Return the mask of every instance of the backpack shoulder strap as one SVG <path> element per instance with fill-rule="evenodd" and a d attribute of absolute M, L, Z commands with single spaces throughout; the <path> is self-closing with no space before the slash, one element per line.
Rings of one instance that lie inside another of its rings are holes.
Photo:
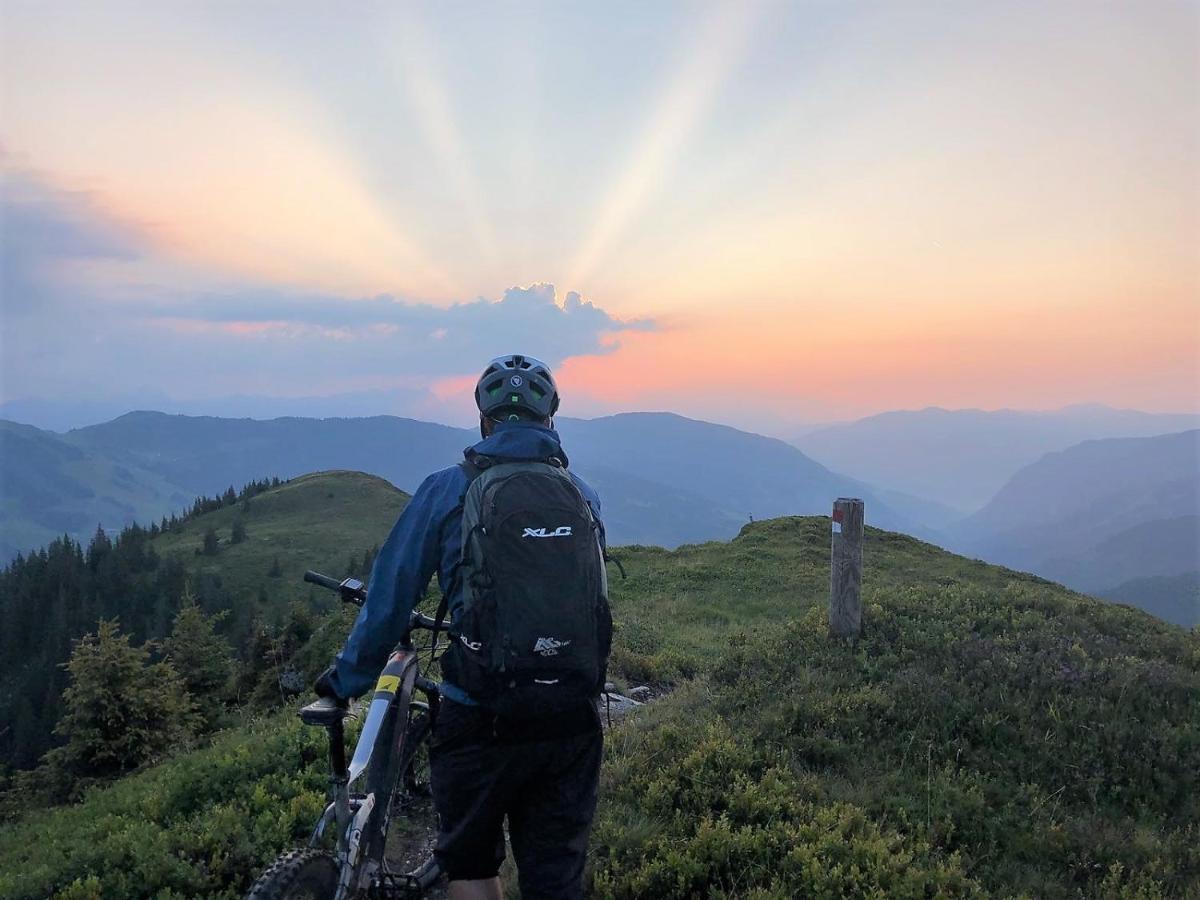
<path fill-rule="evenodd" d="M 468 449 L 464 454 L 464 459 L 457 464 L 467 478 L 467 483 L 455 506 L 445 516 L 439 526 L 439 535 L 443 533 L 448 523 L 463 512 L 467 493 L 471 485 L 492 463 L 492 459 Z M 435 616 L 435 623 L 432 635 L 432 645 L 436 647 L 437 635 L 442 629 L 448 610 L 449 598 L 456 588 L 463 560 L 461 550 L 460 557 L 453 569 L 447 591 L 441 597 Z"/>

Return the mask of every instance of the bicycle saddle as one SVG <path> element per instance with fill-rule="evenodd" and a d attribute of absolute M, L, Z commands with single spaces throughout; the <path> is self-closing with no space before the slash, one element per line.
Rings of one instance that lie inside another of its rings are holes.
<path fill-rule="evenodd" d="M 349 705 L 341 703 L 334 699 L 322 697 L 300 709 L 299 715 L 304 723 L 309 725 L 328 726 L 340 721 L 350 715 Z"/>

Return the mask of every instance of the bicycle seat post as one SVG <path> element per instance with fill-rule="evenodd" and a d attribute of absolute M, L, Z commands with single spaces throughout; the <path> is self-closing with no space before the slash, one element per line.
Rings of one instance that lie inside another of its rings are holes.
<path fill-rule="evenodd" d="M 346 840 L 346 829 L 350 820 L 348 780 L 343 720 L 339 718 L 326 726 L 328 734 L 331 771 L 331 783 L 333 787 L 335 820 L 338 824 L 338 843 L 340 848 Z"/>

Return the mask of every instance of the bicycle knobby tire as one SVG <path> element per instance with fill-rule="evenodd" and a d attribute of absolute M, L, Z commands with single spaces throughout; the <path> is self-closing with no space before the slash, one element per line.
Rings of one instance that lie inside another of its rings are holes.
<path fill-rule="evenodd" d="M 291 851 L 279 857 L 257 880 L 246 895 L 246 900 L 328 900 L 334 896 L 338 885 L 338 865 L 332 854 L 323 850 L 309 848 Z"/>

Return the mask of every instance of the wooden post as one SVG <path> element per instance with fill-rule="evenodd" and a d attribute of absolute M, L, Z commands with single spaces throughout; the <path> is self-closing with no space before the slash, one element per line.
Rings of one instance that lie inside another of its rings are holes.
<path fill-rule="evenodd" d="M 830 591 L 830 633 L 836 637 L 858 637 L 861 631 L 862 617 L 861 594 L 862 564 L 862 546 L 864 527 L 864 501 L 854 498 L 839 498 L 834 502 L 832 520 L 831 572 Z"/>

